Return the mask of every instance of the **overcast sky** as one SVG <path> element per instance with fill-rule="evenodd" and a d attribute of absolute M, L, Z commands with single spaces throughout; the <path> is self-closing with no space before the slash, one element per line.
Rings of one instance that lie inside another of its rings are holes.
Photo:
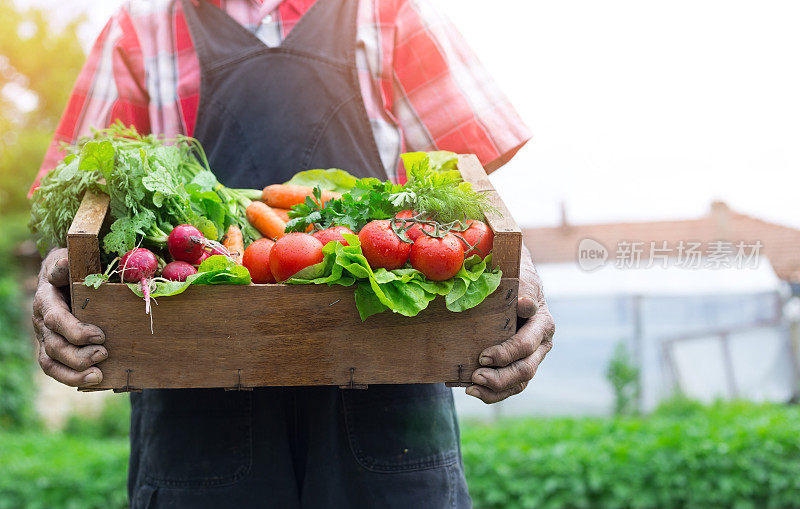
<path fill-rule="evenodd" d="M 447 12 L 512 100 L 535 135 L 533 141 L 492 178 L 520 224 L 528 226 L 556 224 L 559 219 L 559 203 L 565 202 L 569 220 L 578 223 L 626 220 L 688 218 L 703 215 L 712 199 L 722 199 L 739 211 L 800 228 L 800 68 L 800 3 L 795 0 L 674 0 L 667 2 L 644 0 L 434 0 Z M 58 6 L 66 15 L 85 10 L 90 20 L 83 35 L 91 41 L 120 1 L 116 0 L 20 0 L 16 3 Z"/>

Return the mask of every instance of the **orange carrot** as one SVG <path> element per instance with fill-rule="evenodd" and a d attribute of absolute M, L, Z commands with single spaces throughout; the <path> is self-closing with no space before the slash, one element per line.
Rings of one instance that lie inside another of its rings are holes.
<path fill-rule="evenodd" d="M 269 206 L 279 208 L 289 209 L 294 205 L 305 203 L 305 198 L 313 196 L 313 188 L 306 186 L 290 184 L 274 184 L 264 188 L 262 198 Z M 322 201 L 325 202 L 342 196 L 334 191 L 322 190 Z"/>
<path fill-rule="evenodd" d="M 239 227 L 235 225 L 230 225 L 227 231 L 223 244 L 230 254 L 232 259 L 238 264 L 242 264 L 244 249 L 243 235 Z"/>
<path fill-rule="evenodd" d="M 274 208 L 273 207 L 273 211 L 283 220 L 288 223 L 291 220 L 288 215 L 290 209 Z M 314 229 L 312 225 L 309 225 L 306 229 L 306 233 L 311 233 Z"/>
<path fill-rule="evenodd" d="M 289 222 L 290 219 L 288 215 L 289 209 L 279 208 L 274 208 L 273 206 L 273 209 L 278 216 L 285 222 Z"/>
<path fill-rule="evenodd" d="M 286 224 L 276 212 L 270 207 L 264 203 L 259 201 L 254 201 L 246 208 L 246 215 L 249 222 L 263 235 L 270 238 L 275 239 L 282 237 L 285 233 Z"/>

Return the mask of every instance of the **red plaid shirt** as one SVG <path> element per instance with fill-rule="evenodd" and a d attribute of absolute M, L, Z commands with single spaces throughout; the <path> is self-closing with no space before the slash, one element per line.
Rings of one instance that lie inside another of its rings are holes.
<path fill-rule="evenodd" d="M 527 127 L 452 25 L 423 0 L 361 0 L 359 5 L 357 58 L 362 94 L 384 165 L 394 181 L 406 180 L 398 162 L 400 152 L 442 149 L 476 154 L 485 165 L 508 157 L 531 137 Z M 129 1 L 111 18 L 96 41 L 80 74 L 34 185 L 63 157 L 60 142 L 72 143 L 95 127 L 105 127 L 118 118 L 142 131 L 170 135 L 193 133 L 200 90 L 199 64 L 179 0 Z M 269 45 L 278 45 L 315 0 L 214 0 L 216 4 Z"/>

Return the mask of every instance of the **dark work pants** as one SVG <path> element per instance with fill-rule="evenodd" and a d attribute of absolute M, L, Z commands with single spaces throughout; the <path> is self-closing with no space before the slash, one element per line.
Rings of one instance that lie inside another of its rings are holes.
<path fill-rule="evenodd" d="M 129 494 L 132 508 L 159 507 L 193 508 L 256 507 L 297 508 L 458 508 L 471 506 L 463 471 L 458 430 L 451 391 L 443 385 L 373 386 L 366 390 L 342 390 L 330 387 L 264 388 L 251 391 L 197 390 L 147 390 L 131 396 L 132 408 Z"/>

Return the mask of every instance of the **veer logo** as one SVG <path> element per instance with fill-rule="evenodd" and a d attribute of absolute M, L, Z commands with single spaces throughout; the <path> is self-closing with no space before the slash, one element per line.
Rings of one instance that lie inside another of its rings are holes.
<path fill-rule="evenodd" d="M 593 239 L 589 238 L 583 238 L 578 245 L 577 261 L 580 268 L 585 271 L 592 271 L 601 268 L 607 261 L 609 253 L 605 246 Z"/>

